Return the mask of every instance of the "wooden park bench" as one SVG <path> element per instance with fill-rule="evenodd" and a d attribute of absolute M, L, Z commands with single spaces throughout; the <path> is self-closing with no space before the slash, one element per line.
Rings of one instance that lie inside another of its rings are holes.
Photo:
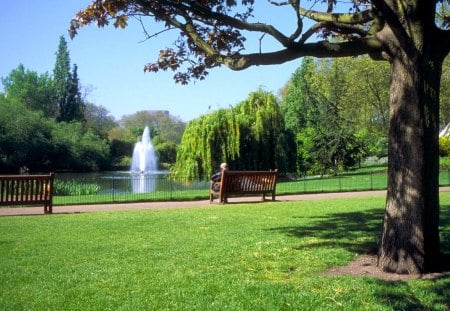
<path fill-rule="evenodd" d="M 0 176 L 0 206 L 29 205 L 38 205 L 43 204 L 45 214 L 52 213 L 53 185 L 54 179 L 54 174 L 52 173 L 46 175 L 4 175 Z"/>
<path fill-rule="evenodd" d="M 264 202 L 266 195 L 272 195 L 272 200 L 275 200 L 276 183 L 278 176 L 278 170 L 270 171 L 234 171 L 222 170 L 221 180 L 217 185 L 211 181 L 210 190 L 210 203 L 214 201 L 214 196 L 218 196 L 219 200 L 219 203 L 227 203 L 229 197 L 245 196 L 246 195 L 262 195 L 262 199 Z"/>

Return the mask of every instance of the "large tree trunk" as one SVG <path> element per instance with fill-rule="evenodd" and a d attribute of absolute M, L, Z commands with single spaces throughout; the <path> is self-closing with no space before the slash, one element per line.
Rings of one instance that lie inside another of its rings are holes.
<path fill-rule="evenodd" d="M 439 113 L 439 91 L 442 62 L 443 57 L 439 53 L 433 35 L 429 33 L 425 34 L 423 25 L 413 25 L 408 29 L 393 29 L 392 25 L 384 34 L 383 38 L 391 58 L 391 76 L 390 123 L 388 161 L 388 188 L 386 206 L 378 260 L 379 266 L 386 271 L 398 273 L 421 273 L 438 270 L 440 257 L 439 224 L 439 162 L 438 149 Z M 399 33 L 405 34 L 408 30 L 409 35 L 399 39 Z"/>

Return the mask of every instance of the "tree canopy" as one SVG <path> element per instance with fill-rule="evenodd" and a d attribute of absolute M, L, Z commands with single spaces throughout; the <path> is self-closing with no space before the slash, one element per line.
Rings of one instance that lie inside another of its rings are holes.
<path fill-rule="evenodd" d="M 193 120 L 189 122 L 183 135 L 182 141 L 178 151 L 176 164 L 173 169 L 174 173 L 190 178 L 208 178 L 214 171 L 218 170 L 220 163 L 227 162 L 232 170 L 267 170 L 277 168 L 284 172 L 293 170 L 294 166 L 293 158 L 295 146 L 289 139 L 289 133 L 285 132 L 284 119 L 276 97 L 272 93 L 259 90 L 249 94 L 248 98 L 230 109 L 221 109 Z"/>
<path fill-rule="evenodd" d="M 366 56 L 349 58 L 321 59 L 315 60 L 309 57 L 303 58 L 302 65 L 293 74 L 291 78 L 281 91 L 282 100 L 281 105 L 286 122 L 286 127 L 295 134 L 297 143 L 297 164 L 299 172 L 305 173 L 322 174 L 331 169 L 336 172 L 340 168 L 348 169 L 361 161 L 363 157 L 369 155 L 384 158 L 387 154 L 387 137 L 389 124 L 388 120 L 389 108 L 389 67 L 388 63 L 374 61 Z"/>
<path fill-rule="evenodd" d="M 8 99 L 11 101 L 24 103 L 27 108 L 36 111 L 40 111 L 47 117 L 56 117 L 58 113 L 58 107 L 56 101 L 54 100 L 53 83 L 51 76 L 47 73 L 39 75 L 37 72 L 26 70 L 21 63 L 16 69 L 12 70 L 8 76 L 1 79 L 6 94 L 8 94 Z"/>
<path fill-rule="evenodd" d="M 161 49 L 158 60 L 144 67 L 147 71 L 174 70 L 176 82 L 187 83 L 191 79 L 204 79 L 210 68 L 224 65 L 234 70 L 241 70 L 256 65 L 279 64 L 305 56 L 324 57 L 340 57 L 367 54 L 376 59 L 389 61 L 391 70 L 388 156 L 389 160 L 387 201 L 379 252 L 379 264 L 383 270 L 399 273 L 418 273 L 438 269 L 440 261 L 439 214 L 439 148 L 438 143 L 439 121 L 439 95 L 443 62 L 450 49 L 450 31 L 446 29 L 449 21 L 448 12 L 440 0 L 351 0 L 346 5 L 333 0 L 305 1 L 283 1 L 271 0 L 267 2 L 272 6 L 271 15 L 291 22 L 291 27 L 286 30 L 271 24 L 262 22 L 254 14 L 256 6 L 262 6 L 262 2 L 251 0 L 212 0 L 208 1 L 178 0 L 144 1 L 126 0 L 94 0 L 71 21 L 70 33 L 73 37 L 82 26 L 94 23 L 102 27 L 112 22 L 115 27 L 126 27 L 129 18 L 136 17 L 145 25 L 144 16 L 162 24 L 165 29 L 177 29 L 180 35 L 173 48 Z M 247 49 L 246 40 L 252 33 L 271 38 L 279 44 L 277 49 L 268 51 Z M 150 38 L 159 32 L 146 32 Z M 305 20 L 309 20 L 313 23 L 308 25 Z"/>
<path fill-rule="evenodd" d="M 90 104 L 90 111 L 84 111 L 85 102 L 80 95 L 76 65 L 70 73 L 70 60 L 65 38 L 60 38 L 53 75 L 47 73 L 41 74 L 27 69 L 21 64 L 7 76 L 1 79 L 5 93 L 0 95 L 0 171 L 19 172 L 19 168 L 25 166 L 32 172 L 37 172 L 45 170 L 97 170 L 111 168 L 111 156 L 110 147 L 106 139 L 109 134 L 105 132 L 117 125 L 107 111 Z"/>
<path fill-rule="evenodd" d="M 69 31 L 72 37 L 76 35 L 80 27 L 93 23 L 103 27 L 111 23 L 116 27 L 125 28 L 130 18 L 135 17 L 140 20 L 146 16 L 151 17 L 157 22 L 163 23 L 166 29 L 175 29 L 180 31 L 180 35 L 173 48 L 162 49 L 156 61 L 145 66 L 146 71 L 172 70 L 177 72 L 174 77 L 177 82 L 186 83 L 191 79 L 203 79 L 208 73 L 208 69 L 224 65 L 234 70 L 241 70 L 254 65 L 279 64 L 305 56 L 326 57 L 337 57 L 367 54 L 380 59 L 389 59 L 390 57 L 384 43 L 386 27 L 396 26 L 396 17 L 391 12 L 398 12 L 404 4 L 396 1 L 365 0 L 352 1 L 346 6 L 333 0 L 307 1 L 268 1 L 273 7 L 273 15 L 288 14 L 294 29 L 287 33 L 275 25 L 257 21 L 254 15 L 255 7 L 262 4 L 253 0 L 231 1 L 220 0 L 208 1 L 135 1 L 95 0 L 72 19 Z M 426 29 L 432 36 L 443 39 L 439 42 L 449 42 L 449 34 L 438 29 L 434 23 L 436 3 L 442 1 L 412 1 L 404 13 L 408 15 L 414 11 L 419 11 L 432 25 Z M 248 32 L 270 37 L 280 45 L 277 51 L 244 53 L 248 47 L 247 40 Z M 148 38 L 156 37 L 159 31 L 151 32 L 154 25 L 148 24 L 146 32 Z M 343 40 L 333 40 L 339 34 Z M 307 24 L 304 20 L 312 20 L 313 24 Z"/>
<path fill-rule="evenodd" d="M 58 49 L 56 53 L 56 60 L 53 72 L 54 85 L 55 99 L 59 109 L 58 120 L 67 122 L 74 121 L 84 121 L 84 104 L 81 97 L 78 78 L 77 67 L 75 64 L 71 73 L 70 68 L 70 57 L 65 38 L 61 35 L 59 42 Z"/>

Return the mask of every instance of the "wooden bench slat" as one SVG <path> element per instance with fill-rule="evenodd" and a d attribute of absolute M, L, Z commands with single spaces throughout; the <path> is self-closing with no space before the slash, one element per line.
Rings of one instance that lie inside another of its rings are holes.
<path fill-rule="evenodd" d="M 50 173 L 49 175 L 4 175 L 0 176 L 0 206 L 28 205 L 44 204 L 44 213 L 52 213 L 53 186 L 54 180 L 54 174 Z"/>

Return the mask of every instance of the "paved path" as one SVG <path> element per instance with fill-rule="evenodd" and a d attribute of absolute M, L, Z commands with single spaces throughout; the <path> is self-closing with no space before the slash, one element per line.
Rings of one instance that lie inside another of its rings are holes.
<path fill-rule="evenodd" d="M 154 202 L 124 203 L 102 204 L 82 205 L 60 206 L 53 206 L 53 214 L 76 213 L 82 213 L 108 211 L 123 211 L 130 210 L 153 209 L 185 208 L 192 207 L 211 207 L 209 200 L 200 200 L 198 201 L 176 201 Z M 381 196 L 386 195 L 386 191 L 372 191 L 350 192 L 330 193 L 287 195 L 280 195 L 276 197 L 276 201 L 298 201 L 323 199 L 332 198 L 345 198 L 369 196 Z M 34 207 L 22 207 L 0 208 L 0 216 L 38 215 L 44 215 L 42 206 Z M 245 197 L 241 198 L 230 198 L 228 204 L 248 202 L 261 202 L 259 197 Z M 450 187 L 441 187 L 439 191 L 450 191 Z M 216 199 L 214 204 L 217 205 Z"/>

